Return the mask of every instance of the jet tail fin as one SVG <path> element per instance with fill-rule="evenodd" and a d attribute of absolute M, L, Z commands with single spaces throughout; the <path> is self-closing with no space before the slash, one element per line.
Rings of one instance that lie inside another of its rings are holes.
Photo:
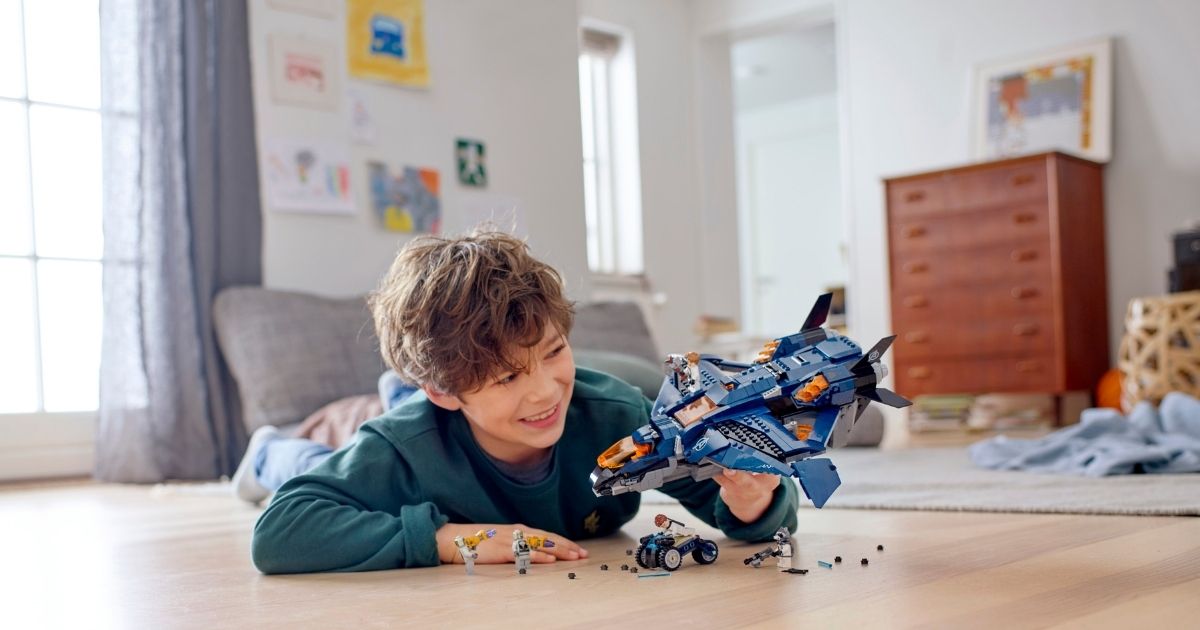
<path fill-rule="evenodd" d="M 851 372 L 856 375 L 871 374 L 874 370 L 870 364 L 878 361 L 889 348 L 896 337 L 894 334 L 880 339 L 855 365 L 851 367 Z"/>
<path fill-rule="evenodd" d="M 825 322 L 828 316 L 832 302 L 833 293 L 826 293 L 819 296 L 816 301 L 802 327 L 801 332 L 821 327 Z"/>
<path fill-rule="evenodd" d="M 912 402 L 890 390 L 883 388 L 875 388 L 868 392 L 864 392 L 862 395 L 876 402 L 895 408 L 903 408 L 912 405 Z"/>
<path fill-rule="evenodd" d="M 799 479 L 799 483 L 806 495 L 813 503 L 815 507 L 820 508 L 826 503 L 840 484 L 840 478 L 835 467 L 830 460 L 825 458 L 807 459 L 791 463 Z"/>

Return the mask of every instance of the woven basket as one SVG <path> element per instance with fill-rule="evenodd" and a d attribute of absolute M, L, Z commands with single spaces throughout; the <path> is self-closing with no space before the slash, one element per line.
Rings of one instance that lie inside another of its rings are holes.
<path fill-rule="evenodd" d="M 1121 405 L 1127 413 L 1138 401 L 1148 400 L 1156 404 L 1169 392 L 1177 390 L 1200 398 L 1200 290 L 1157 297 L 1135 298 L 1129 302 L 1125 322 L 1125 333 L 1120 346 L 1118 367 L 1122 375 Z"/>

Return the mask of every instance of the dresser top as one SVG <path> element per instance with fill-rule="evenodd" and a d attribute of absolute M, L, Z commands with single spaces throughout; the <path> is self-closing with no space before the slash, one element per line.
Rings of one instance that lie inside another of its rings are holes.
<path fill-rule="evenodd" d="M 1065 159 L 1103 169 L 1104 164 L 1059 151 L 1049 151 L 996 160 L 975 162 L 958 166 L 939 169 L 935 169 L 914 173 L 882 178 L 887 183 L 912 179 L 925 178 L 936 175 L 957 174 L 1003 166 L 1042 161 L 1052 157 Z"/>

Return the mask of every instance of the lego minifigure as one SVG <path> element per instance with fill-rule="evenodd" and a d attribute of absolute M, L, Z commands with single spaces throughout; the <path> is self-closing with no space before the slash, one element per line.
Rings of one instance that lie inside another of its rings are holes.
<path fill-rule="evenodd" d="M 778 567 L 781 572 L 792 572 L 791 560 L 793 553 L 793 549 L 787 528 L 782 527 L 773 535 L 774 545 L 763 550 L 745 559 L 744 564 L 759 568 L 766 559 L 772 557 L 778 558 Z"/>
<path fill-rule="evenodd" d="M 685 354 L 668 354 L 664 362 L 667 375 L 671 378 L 673 385 L 684 397 L 691 393 L 699 381 L 698 355 L 694 353 Z"/>
<path fill-rule="evenodd" d="M 521 529 L 515 529 L 513 533 L 512 549 L 518 575 L 526 575 L 531 565 L 531 554 L 533 550 L 554 547 L 553 541 L 541 536 L 535 536 L 525 537 Z"/>
<path fill-rule="evenodd" d="M 790 535 L 786 527 L 780 527 L 774 535 L 774 539 L 776 546 L 777 554 L 773 554 L 778 558 L 778 567 L 780 571 L 788 571 L 792 569 L 793 546 L 790 539 Z"/>
<path fill-rule="evenodd" d="M 465 537 L 461 536 L 456 536 L 454 542 L 466 566 L 466 573 L 473 576 L 474 563 L 478 556 L 476 549 L 481 542 L 494 536 L 496 532 L 495 528 L 488 530 L 481 530 L 474 535 Z"/>

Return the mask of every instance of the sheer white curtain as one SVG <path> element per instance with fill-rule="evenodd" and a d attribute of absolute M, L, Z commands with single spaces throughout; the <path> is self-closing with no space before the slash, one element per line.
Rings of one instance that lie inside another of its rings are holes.
<path fill-rule="evenodd" d="M 261 283 L 261 229 L 251 96 L 246 0 L 101 0 L 105 170 L 104 229 L 105 238 L 104 313 L 96 476 L 107 481 L 152 482 L 167 479 L 207 479 L 231 472 L 246 438 L 238 418 L 231 382 L 216 349 L 211 322 L 211 301 L 218 289 L 235 284 Z"/>

